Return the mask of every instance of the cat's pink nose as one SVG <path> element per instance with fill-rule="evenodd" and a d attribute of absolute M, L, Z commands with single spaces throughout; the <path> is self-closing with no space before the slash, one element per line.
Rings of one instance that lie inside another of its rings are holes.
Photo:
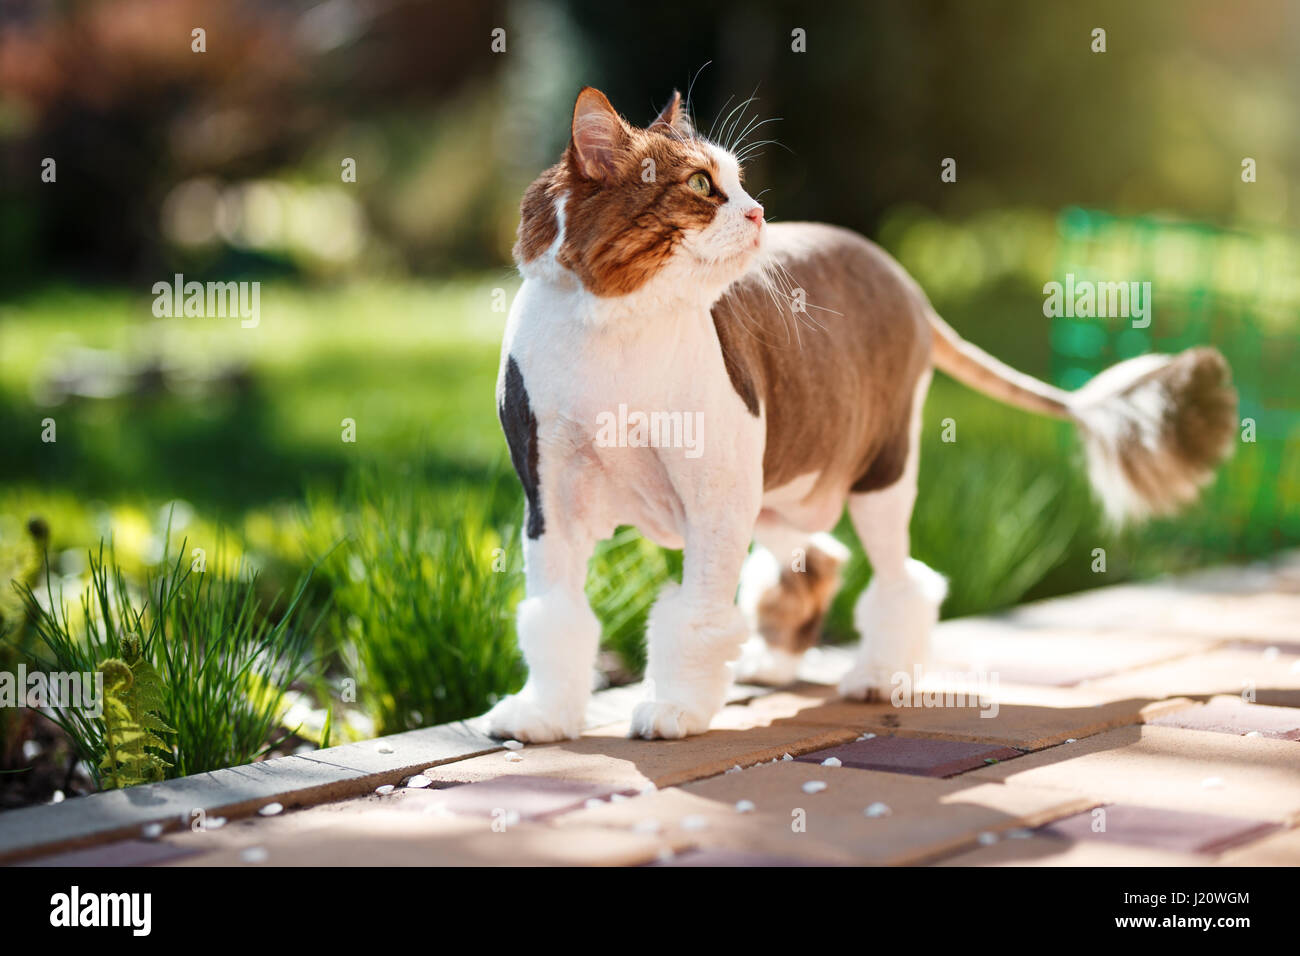
<path fill-rule="evenodd" d="M 764 210 L 762 206 L 754 206 L 745 213 L 746 218 L 756 225 L 761 225 L 764 217 Z"/>

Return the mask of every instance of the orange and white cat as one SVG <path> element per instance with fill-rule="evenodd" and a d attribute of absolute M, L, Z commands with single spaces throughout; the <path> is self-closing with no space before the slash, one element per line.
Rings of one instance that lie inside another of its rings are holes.
<path fill-rule="evenodd" d="M 1078 424 L 1092 479 L 1108 511 L 1119 518 L 1164 513 L 1192 499 L 1229 446 L 1237 402 L 1222 357 L 1210 348 L 1125 361 L 1070 394 L 1015 371 L 965 341 L 936 315 L 918 285 L 880 248 L 853 232 L 820 223 L 765 224 L 763 209 L 746 189 L 736 155 L 696 134 L 678 94 L 646 129 L 621 119 L 602 92 L 586 87 L 576 100 L 568 149 L 526 190 L 515 253 L 524 280 L 508 318 L 498 389 L 499 414 L 524 491 L 526 594 L 517 611 L 518 638 L 530 673 L 522 690 L 492 708 L 491 733 L 536 742 L 574 737 L 582 731 L 601 627 L 583 595 L 588 563 L 596 542 L 628 523 L 664 547 L 684 549 L 682 583 L 666 586 L 648 618 L 648 699 L 633 712 L 631 735 L 670 739 L 703 732 L 723 702 L 742 643 L 759 638 L 766 651 L 745 663 L 747 677 L 789 678 L 800 654 L 816 639 L 846 552 L 829 534 L 846 506 L 874 573 L 854 612 L 862 643 L 840 689 L 850 697 L 888 696 L 892 675 L 923 665 L 947 581 L 909 554 L 908 525 L 916 496 L 920 414 L 934 367 L 1009 404 Z M 684 417 L 699 424 L 690 447 L 677 440 Z"/>

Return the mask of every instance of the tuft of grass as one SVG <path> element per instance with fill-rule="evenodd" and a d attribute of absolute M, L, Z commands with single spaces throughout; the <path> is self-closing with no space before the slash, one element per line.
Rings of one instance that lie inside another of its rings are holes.
<path fill-rule="evenodd" d="M 334 594 L 344 668 L 356 677 L 356 702 L 374 719 L 379 733 L 386 734 L 481 714 L 502 695 L 518 689 L 525 673 L 515 643 L 512 613 L 523 589 L 516 528 L 491 521 L 492 504 L 480 489 L 465 488 L 459 494 L 436 493 L 421 482 L 365 469 L 349 479 L 340 507 L 316 496 L 308 512 L 308 521 L 333 512 L 347 539 L 321 566 Z"/>
<path fill-rule="evenodd" d="M 62 594 L 54 594 L 48 572 L 44 602 L 28 585 L 20 587 L 39 649 L 32 656 L 48 672 L 91 674 L 114 661 L 140 661 L 156 672 L 160 686 L 152 686 L 146 708 L 175 735 L 165 776 L 182 776 L 248 763 L 275 746 L 283 694 L 309 667 L 312 635 L 322 618 L 308 619 L 304 599 L 311 572 L 304 573 L 288 602 L 281 607 L 278 597 L 266 606 L 258 596 L 257 575 L 244 568 L 232 576 L 196 569 L 185 560 L 185 543 L 174 560 L 168 558 L 148 572 L 142 594 L 132 590 L 123 571 L 101 541 L 99 552 L 89 554 L 90 584 L 80 598 L 80 615 L 74 614 Z M 108 759 L 111 715 L 95 714 L 76 701 L 55 700 L 45 709 L 48 716 L 65 731 L 98 785 L 106 786 L 105 769 L 118 763 Z"/>
<path fill-rule="evenodd" d="M 590 565 L 586 591 L 593 610 L 602 625 L 602 646 L 618 655 L 625 671 L 632 675 L 639 675 L 644 671 L 646 660 L 645 628 L 650 609 L 662 586 L 671 578 L 681 576 L 681 553 L 661 548 L 644 538 L 631 526 L 619 528 L 614 536 L 598 545 Z"/>

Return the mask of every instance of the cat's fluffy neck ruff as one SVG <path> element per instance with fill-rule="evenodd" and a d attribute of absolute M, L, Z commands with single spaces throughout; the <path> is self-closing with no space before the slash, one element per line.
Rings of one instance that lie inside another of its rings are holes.
<path fill-rule="evenodd" d="M 553 206 L 559 231 L 548 249 L 531 261 L 520 264 L 520 272 L 526 281 L 543 286 L 550 295 L 566 300 L 570 308 L 555 313 L 556 322 L 571 319 L 581 326 L 593 329 L 609 330 L 624 328 L 641 332 L 652 326 L 664 327 L 693 319 L 708 320 L 710 310 L 735 279 L 730 276 L 717 276 L 718 269 L 701 265 L 696 269 L 674 269 L 660 271 L 634 292 L 619 296 L 599 296 L 586 289 L 579 277 L 560 262 L 559 251 L 565 242 L 565 206 L 567 197 L 558 197 Z"/>

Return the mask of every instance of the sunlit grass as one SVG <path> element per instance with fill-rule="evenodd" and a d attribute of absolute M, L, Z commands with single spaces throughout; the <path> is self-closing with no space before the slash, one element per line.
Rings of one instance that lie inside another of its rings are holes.
<path fill-rule="evenodd" d="M 312 635 L 321 618 L 307 616 L 304 599 L 309 577 L 303 574 L 288 600 L 262 604 L 254 575 L 245 570 L 228 576 L 192 563 L 184 545 L 146 573 L 139 591 L 102 545 L 88 556 L 90 584 L 79 597 L 65 593 L 48 574 L 41 595 L 29 587 L 22 589 L 31 623 L 30 656 L 48 673 L 93 674 L 106 660 L 134 657 L 123 648 L 130 641 L 162 677 L 161 716 L 174 730 L 167 775 L 182 776 L 249 762 L 267 752 L 286 731 L 279 728 L 283 694 L 309 667 Z M 45 712 L 63 729 L 98 782 L 106 749 L 106 726 L 102 715 L 90 712 L 80 701 L 52 701 Z"/>

